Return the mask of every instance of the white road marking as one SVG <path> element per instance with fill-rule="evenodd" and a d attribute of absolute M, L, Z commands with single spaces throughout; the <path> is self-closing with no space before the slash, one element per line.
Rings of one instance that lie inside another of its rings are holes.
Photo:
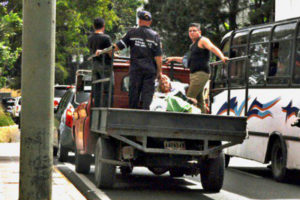
<path fill-rule="evenodd" d="M 243 196 L 233 193 L 229 192 L 225 190 L 222 190 L 218 193 L 202 193 L 202 195 L 206 196 L 213 199 L 224 200 L 249 200 L 249 199 Z M 201 183 L 187 178 L 183 178 L 184 180 L 193 184 L 195 184 L 191 186 L 187 186 L 188 188 L 193 189 L 202 189 L 202 187 Z"/>

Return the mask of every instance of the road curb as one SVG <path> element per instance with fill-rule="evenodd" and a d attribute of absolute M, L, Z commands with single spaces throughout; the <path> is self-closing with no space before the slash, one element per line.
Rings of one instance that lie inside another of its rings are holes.
<path fill-rule="evenodd" d="M 86 183 L 83 182 L 78 175 L 66 166 L 56 166 L 56 167 L 73 185 L 89 200 L 101 200 L 95 192 L 96 191 L 91 190 Z"/>

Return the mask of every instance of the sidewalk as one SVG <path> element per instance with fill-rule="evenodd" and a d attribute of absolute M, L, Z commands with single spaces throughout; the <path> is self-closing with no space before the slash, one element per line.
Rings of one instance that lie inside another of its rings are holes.
<path fill-rule="evenodd" d="M 18 196 L 19 186 L 19 159 L 20 143 L 0 143 L 0 200 L 17 200 L 19 195 Z M 52 200 L 86 200 L 86 198 L 76 189 L 74 185 L 68 181 L 66 177 L 61 174 L 54 165 L 53 170 L 52 195 Z"/>

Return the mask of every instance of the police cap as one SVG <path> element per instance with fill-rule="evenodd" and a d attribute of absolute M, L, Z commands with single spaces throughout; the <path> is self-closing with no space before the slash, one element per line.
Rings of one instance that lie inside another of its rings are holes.
<path fill-rule="evenodd" d="M 139 11 L 138 14 L 138 18 L 142 20 L 149 21 L 153 20 L 152 19 L 151 13 L 147 11 L 143 10 L 145 11 Z"/>

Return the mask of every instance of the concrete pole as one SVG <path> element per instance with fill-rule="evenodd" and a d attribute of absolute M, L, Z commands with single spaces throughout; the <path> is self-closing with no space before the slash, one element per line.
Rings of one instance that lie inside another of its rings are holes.
<path fill-rule="evenodd" d="M 22 58 L 22 105 L 21 128 L 20 174 L 19 197 L 20 200 L 50 200 L 52 192 L 52 176 L 53 154 L 52 144 L 53 124 L 54 67 L 55 57 L 55 32 L 56 0 L 23 0 L 23 26 L 22 45 L 23 49 Z"/>

